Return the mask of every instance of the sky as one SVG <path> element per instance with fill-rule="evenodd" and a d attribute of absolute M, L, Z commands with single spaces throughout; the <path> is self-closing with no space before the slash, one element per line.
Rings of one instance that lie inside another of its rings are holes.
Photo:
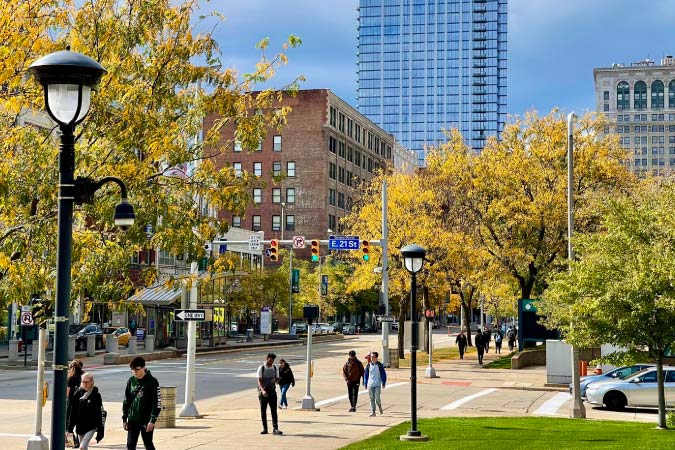
<path fill-rule="evenodd" d="M 675 55 L 675 0 L 508 0 L 508 91 L 507 109 L 510 116 L 518 116 L 534 109 L 543 115 L 556 107 L 564 113 L 574 111 L 580 114 L 595 110 L 593 68 L 610 66 L 614 63 L 629 63 L 649 58 L 659 63 L 664 55 Z M 243 73 L 251 71 L 261 54 L 254 44 L 266 37 L 270 38 L 269 56 L 292 34 L 302 38 L 302 45 L 287 52 L 289 64 L 277 72 L 273 86 L 279 87 L 301 74 L 305 76 L 304 89 L 327 88 L 352 105 L 356 104 L 356 84 L 357 0 L 212 0 L 204 3 L 202 13 L 214 10 L 225 16 L 225 23 L 215 28 L 214 35 L 222 51 L 222 63 Z M 210 30 L 213 23 L 206 21 L 196 27 Z"/>

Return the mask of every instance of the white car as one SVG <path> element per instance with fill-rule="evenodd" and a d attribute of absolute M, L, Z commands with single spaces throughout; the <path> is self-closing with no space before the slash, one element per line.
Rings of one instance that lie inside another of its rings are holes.
<path fill-rule="evenodd" d="M 586 389 L 586 399 L 589 403 L 601 406 L 605 406 L 609 409 L 620 410 L 627 406 L 634 407 L 658 408 L 657 381 L 657 371 L 655 366 L 643 370 L 621 380 L 599 383 L 590 383 Z M 666 407 L 675 407 L 675 366 L 664 366 L 664 386 Z"/>
<path fill-rule="evenodd" d="M 334 326 L 327 323 L 319 323 L 319 332 L 322 334 L 334 333 L 335 331 Z"/>

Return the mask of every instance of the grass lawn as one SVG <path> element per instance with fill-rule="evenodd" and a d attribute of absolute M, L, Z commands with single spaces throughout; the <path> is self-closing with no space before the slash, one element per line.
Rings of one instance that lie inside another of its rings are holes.
<path fill-rule="evenodd" d="M 434 348 L 431 361 L 436 362 L 447 360 L 459 359 L 459 353 L 457 347 Z M 417 353 L 417 361 L 418 365 L 428 363 L 428 353 L 419 351 Z M 399 362 L 399 368 L 410 368 L 410 362 L 409 353 L 406 353 L 406 359 L 401 359 Z M 475 353 L 475 347 L 468 347 L 465 354 Z"/>
<path fill-rule="evenodd" d="M 620 449 L 645 450 L 675 448 L 675 430 L 655 430 L 655 424 L 633 422 L 603 421 L 576 419 L 528 417 L 523 418 L 505 417 L 480 417 L 478 418 L 447 418 L 423 419 L 418 421 L 418 430 L 430 437 L 430 441 L 420 443 L 400 442 L 399 436 L 407 433 L 410 426 L 408 421 L 371 438 L 342 448 L 342 450 L 394 450 L 399 449 L 478 450 L 489 449 L 566 450 L 570 449 L 591 450 L 599 449 L 614 450 Z"/>
<path fill-rule="evenodd" d="M 484 368 L 499 369 L 511 369 L 511 361 L 512 357 L 516 352 L 512 352 L 493 361 L 489 363 L 484 365 Z"/>

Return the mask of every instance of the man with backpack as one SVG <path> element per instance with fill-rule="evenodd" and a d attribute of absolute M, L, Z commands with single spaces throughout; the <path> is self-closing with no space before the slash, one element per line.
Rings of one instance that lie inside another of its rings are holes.
<path fill-rule="evenodd" d="M 260 406 L 263 429 L 260 434 L 268 434 L 267 417 L 267 407 L 269 406 L 272 419 L 273 431 L 273 435 L 280 435 L 284 434 L 278 428 L 277 403 L 276 385 L 279 381 L 279 373 L 278 368 L 274 363 L 276 356 L 274 353 L 267 353 L 266 363 L 260 366 L 257 371 L 258 385 L 258 394 Z"/>
<path fill-rule="evenodd" d="M 496 353 L 501 354 L 502 341 L 503 339 L 501 329 L 497 328 L 494 336 Z"/>
<path fill-rule="evenodd" d="M 360 360 L 356 356 L 356 352 L 353 350 L 349 352 L 349 356 L 347 361 L 343 367 L 343 376 L 347 384 L 348 390 L 348 395 L 351 407 L 350 407 L 349 412 L 355 412 L 357 406 L 359 387 L 361 379 L 364 377 L 364 367 Z"/>
<path fill-rule="evenodd" d="M 516 333 L 514 327 L 510 326 L 508 331 L 507 332 L 507 338 L 509 351 L 512 352 L 514 349 L 516 337 Z"/>

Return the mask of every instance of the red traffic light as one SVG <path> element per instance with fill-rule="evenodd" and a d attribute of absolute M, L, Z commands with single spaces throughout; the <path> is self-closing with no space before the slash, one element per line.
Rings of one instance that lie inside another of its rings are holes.
<path fill-rule="evenodd" d="M 273 238 L 270 242 L 270 260 L 273 261 L 278 261 L 279 253 L 278 251 L 279 241 Z"/>

